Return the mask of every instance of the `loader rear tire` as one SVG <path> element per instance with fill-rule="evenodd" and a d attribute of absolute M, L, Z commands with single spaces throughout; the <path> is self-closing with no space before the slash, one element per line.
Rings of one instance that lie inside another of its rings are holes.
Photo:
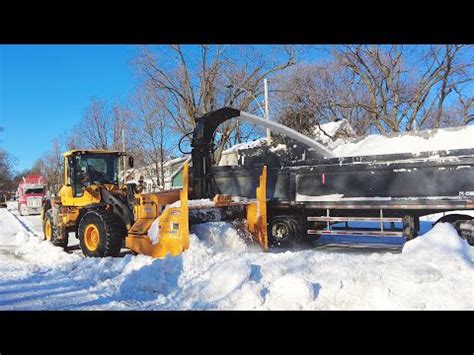
<path fill-rule="evenodd" d="M 90 210 L 84 214 L 79 223 L 78 232 L 78 236 L 83 254 L 88 257 L 106 257 L 110 256 L 115 257 L 119 255 L 124 240 L 126 235 L 126 229 L 122 220 L 115 213 L 104 210 Z"/>

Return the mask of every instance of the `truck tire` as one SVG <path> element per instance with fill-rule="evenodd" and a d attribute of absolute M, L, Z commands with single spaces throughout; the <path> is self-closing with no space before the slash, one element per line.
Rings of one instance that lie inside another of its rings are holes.
<path fill-rule="evenodd" d="M 78 236 L 83 254 L 88 257 L 106 257 L 110 256 L 115 257 L 119 255 L 124 240 L 127 232 L 123 221 L 115 213 L 104 210 L 90 210 L 84 214 L 79 223 L 78 232 Z"/>
<path fill-rule="evenodd" d="M 434 224 L 433 222 L 433 226 L 439 223 L 450 223 L 452 224 L 457 221 L 464 220 L 472 220 L 473 218 L 472 216 L 461 214 L 449 214 L 439 218 Z"/>
<path fill-rule="evenodd" d="M 442 217 L 437 220 L 433 225 L 433 226 L 439 223 L 450 223 L 456 230 L 461 238 L 466 239 L 469 245 L 474 246 L 474 236 L 472 230 L 470 231 L 461 229 L 461 223 L 469 221 L 473 221 L 474 217 L 468 215 L 460 214 L 450 214 Z"/>
<path fill-rule="evenodd" d="M 43 226 L 44 240 L 48 240 L 54 245 L 66 249 L 68 244 L 68 234 L 66 231 L 62 231 L 54 224 L 54 220 L 51 208 L 45 212 L 44 222 L 43 220 Z"/>
<path fill-rule="evenodd" d="M 297 244 L 302 241 L 303 237 L 300 225 L 295 217 L 291 215 L 274 216 L 270 222 L 268 232 L 268 239 L 270 247 L 291 247 Z"/>

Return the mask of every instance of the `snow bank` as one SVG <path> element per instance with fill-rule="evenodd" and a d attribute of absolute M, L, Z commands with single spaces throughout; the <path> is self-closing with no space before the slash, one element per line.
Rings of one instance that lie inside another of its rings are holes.
<path fill-rule="evenodd" d="M 460 238 L 458 234 L 452 225 L 448 223 L 438 223 L 427 233 L 406 243 L 403 248 L 402 252 L 404 256 L 409 257 L 413 259 L 418 258 L 420 262 L 433 261 L 439 262 L 440 264 L 461 261 L 461 260 L 472 264 L 472 256 L 473 248 L 468 244 L 466 240 Z"/>
<path fill-rule="evenodd" d="M 474 309 L 474 249 L 461 239 L 449 224 L 439 224 L 426 234 L 406 243 L 400 252 L 316 248 L 296 251 L 270 252 L 266 253 L 246 243 L 241 237 L 241 231 L 234 224 L 222 222 L 208 223 L 192 226 L 189 249 L 180 256 L 155 259 L 142 255 L 129 255 L 119 258 L 84 258 L 78 249 L 67 253 L 21 228 L 0 210 L 0 241 L 5 244 L 5 240 L 14 238 L 14 255 L 3 253 L 0 259 L 1 292 L 0 309 L 250 309 Z"/>
<path fill-rule="evenodd" d="M 15 256 L 28 261 L 42 268 L 49 268 L 61 266 L 66 266 L 71 263 L 80 259 L 79 255 L 69 254 L 65 253 L 63 249 L 59 247 L 53 246 L 50 242 L 42 241 L 36 236 L 21 229 L 15 236 L 15 240 L 17 247 L 15 251 Z"/>

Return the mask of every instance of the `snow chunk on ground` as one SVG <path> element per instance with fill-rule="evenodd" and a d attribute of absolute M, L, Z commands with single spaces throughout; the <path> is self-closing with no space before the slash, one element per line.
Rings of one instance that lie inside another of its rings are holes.
<path fill-rule="evenodd" d="M 203 290 L 204 297 L 209 301 L 214 301 L 223 298 L 241 287 L 243 283 L 249 280 L 251 271 L 250 264 L 244 260 L 232 259 L 224 263 L 216 264 L 210 271 L 210 281 Z"/>
<path fill-rule="evenodd" d="M 269 294 L 265 306 L 266 306 L 272 309 L 302 309 L 307 307 L 314 299 L 314 289 L 313 284 L 301 278 L 290 275 L 286 275 L 279 278 L 272 283 L 269 290 Z"/>

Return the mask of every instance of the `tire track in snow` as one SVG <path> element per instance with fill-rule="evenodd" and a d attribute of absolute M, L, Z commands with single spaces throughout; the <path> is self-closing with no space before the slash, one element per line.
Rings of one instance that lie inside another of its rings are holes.
<path fill-rule="evenodd" d="M 34 230 L 23 221 L 15 214 L 14 214 L 10 208 L 7 208 L 6 210 L 9 214 L 11 216 L 17 221 L 17 224 L 27 232 L 34 235 L 39 238 L 41 238 L 41 236 Z"/>
<path fill-rule="evenodd" d="M 7 246 L 8 258 L 3 259 L 2 272 L 3 276 L 0 280 L 0 309 L 70 309 L 74 304 L 88 302 L 98 298 L 98 296 L 90 292 L 89 288 L 94 285 L 89 282 L 79 282 L 75 279 L 76 275 L 70 273 L 83 261 L 75 255 L 71 255 L 44 241 L 39 232 L 25 222 L 10 209 L 4 209 L 2 221 L 13 230 L 6 237 L 14 242 Z"/>

